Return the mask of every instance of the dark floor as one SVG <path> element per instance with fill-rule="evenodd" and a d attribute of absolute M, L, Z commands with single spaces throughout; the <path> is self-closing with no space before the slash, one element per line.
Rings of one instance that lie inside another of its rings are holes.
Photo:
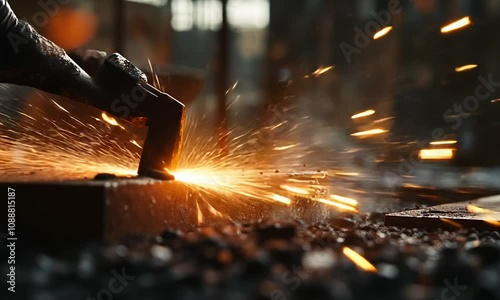
<path fill-rule="evenodd" d="M 402 229 L 383 226 L 384 215 L 379 213 L 359 215 L 343 214 L 326 223 L 309 225 L 297 221 L 279 222 L 262 221 L 252 224 L 226 226 L 218 229 L 204 228 L 197 232 L 185 233 L 169 230 L 156 237 L 129 237 L 120 244 L 86 243 L 78 245 L 54 245 L 46 249 L 26 248 L 18 250 L 15 299 L 149 299 L 384 299 L 500 299 L 500 233 L 469 230 L 446 231 L 442 230 Z M 349 247 L 365 257 L 377 270 L 363 271 L 343 254 L 344 247 Z M 13 295 L 4 288 L 1 299 L 8 299 Z M 3 264 L 2 272 L 8 272 Z"/>

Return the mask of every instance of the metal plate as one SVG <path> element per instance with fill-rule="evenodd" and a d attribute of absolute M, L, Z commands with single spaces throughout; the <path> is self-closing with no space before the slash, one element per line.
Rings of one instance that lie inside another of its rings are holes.
<path fill-rule="evenodd" d="M 413 228 L 425 228 L 429 229 L 444 228 L 448 229 L 471 228 L 475 228 L 479 230 L 500 230 L 500 195 L 497 195 L 470 201 L 434 206 L 422 209 L 411 210 L 389 214 L 385 216 L 385 224 L 388 226 L 393 226 Z M 480 212 L 476 211 L 478 207 L 483 210 Z"/>

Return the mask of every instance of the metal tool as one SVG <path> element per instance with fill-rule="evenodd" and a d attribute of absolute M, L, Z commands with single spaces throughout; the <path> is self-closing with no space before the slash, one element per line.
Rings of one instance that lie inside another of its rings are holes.
<path fill-rule="evenodd" d="M 147 83 L 144 73 L 119 54 L 115 53 L 108 57 L 96 76 L 96 82 L 109 99 L 115 99 L 108 105 L 97 107 L 103 110 L 140 126 L 147 125 L 149 129 L 144 144 L 138 171 L 138 175 L 162 179 L 174 179 L 168 172 L 169 169 L 174 168 L 181 149 L 182 138 L 185 119 L 185 106 L 169 95 L 158 90 Z"/>
<path fill-rule="evenodd" d="M 2 26 L 0 34 L 0 82 L 31 86 L 49 92 L 63 96 L 99 109 L 137 125 L 149 127 L 137 175 L 163 179 L 174 179 L 167 170 L 175 168 L 176 160 L 180 152 L 185 118 L 185 106 L 171 96 L 156 89 L 147 83 L 147 78 L 144 73 L 119 54 L 112 54 L 107 58 L 94 77 L 90 76 L 66 54 L 64 50 L 37 33 L 30 25 L 17 19 L 8 6 L 3 5 L 2 9 L 8 12 L 9 18 Z"/>

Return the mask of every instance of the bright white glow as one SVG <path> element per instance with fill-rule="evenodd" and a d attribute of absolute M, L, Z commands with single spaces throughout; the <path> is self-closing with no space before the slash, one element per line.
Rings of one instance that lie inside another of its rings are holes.
<path fill-rule="evenodd" d="M 219 29 L 221 25 L 222 15 L 222 6 L 220 1 L 216 0 L 206 0 L 204 1 L 199 1 L 195 2 L 195 18 L 194 23 L 197 28 L 203 30 L 210 30 L 214 31 Z"/>
<path fill-rule="evenodd" d="M 221 2 L 217 0 L 194 1 L 190 0 L 172 0 L 172 27 L 177 31 L 188 31 L 197 28 L 203 30 L 210 30 L 214 31 L 219 29 L 222 23 L 222 9 Z M 260 29 L 265 28 L 269 25 L 270 13 L 270 7 L 269 0 L 228 0 L 228 21 L 231 27 L 238 29 Z M 137 0 L 140 1 L 147 1 L 145 0 Z"/>
<path fill-rule="evenodd" d="M 132 2 L 146 4 L 159 7 L 166 5 L 166 4 L 168 0 L 127 0 L 128 2 Z"/>
<path fill-rule="evenodd" d="M 173 0 L 172 5 L 172 19 L 171 23 L 174 30 L 179 31 L 187 31 L 193 29 L 193 5 L 192 1 L 188 0 Z"/>
<path fill-rule="evenodd" d="M 270 7 L 269 0 L 228 0 L 228 20 L 230 25 L 235 28 L 246 29 L 260 29 L 265 28 L 269 25 L 270 17 Z"/>

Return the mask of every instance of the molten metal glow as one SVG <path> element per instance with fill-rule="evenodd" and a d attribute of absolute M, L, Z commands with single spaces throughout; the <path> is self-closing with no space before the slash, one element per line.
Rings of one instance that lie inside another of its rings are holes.
<path fill-rule="evenodd" d="M 375 110 L 370 109 L 370 110 L 365 111 L 354 115 L 350 117 L 352 118 L 350 119 L 356 119 L 365 117 L 370 116 L 374 114 L 375 114 Z"/>
<path fill-rule="evenodd" d="M 380 129 L 371 129 L 373 130 L 369 130 L 355 133 L 351 134 L 351 136 L 360 137 L 376 135 L 384 133 L 388 132 L 386 131 L 388 130 Z"/>
<path fill-rule="evenodd" d="M 419 152 L 419 158 L 422 160 L 448 160 L 453 158 L 454 156 L 455 149 L 451 148 L 444 148 L 440 149 L 421 149 Z"/>
<path fill-rule="evenodd" d="M 386 35 L 392 30 L 392 26 L 388 26 L 384 28 L 383 28 L 379 31 L 374 34 L 373 39 L 376 40 L 381 38 Z"/>
<path fill-rule="evenodd" d="M 366 259 L 358 253 L 350 248 L 348 247 L 344 247 L 343 250 L 343 254 L 356 265 L 363 270 L 367 272 L 377 272 L 377 269 Z"/>
<path fill-rule="evenodd" d="M 445 140 L 441 141 L 434 141 L 429 144 L 431 145 L 450 145 L 455 144 L 458 142 L 455 140 Z"/>
<path fill-rule="evenodd" d="M 456 73 L 457 72 L 461 72 L 473 69 L 478 67 L 478 65 L 476 64 L 470 64 L 462 66 L 455 68 Z"/>
<path fill-rule="evenodd" d="M 462 18 L 447 25 L 441 28 L 441 33 L 449 33 L 456 30 L 463 28 L 470 25 L 471 23 L 470 17 L 469 16 L 465 16 L 467 17 Z"/>
<path fill-rule="evenodd" d="M 221 187 L 228 183 L 229 175 L 214 169 L 204 169 L 200 168 L 198 169 L 182 169 L 171 173 L 175 176 L 176 180 L 191 184 L 209 187 Z"/>

